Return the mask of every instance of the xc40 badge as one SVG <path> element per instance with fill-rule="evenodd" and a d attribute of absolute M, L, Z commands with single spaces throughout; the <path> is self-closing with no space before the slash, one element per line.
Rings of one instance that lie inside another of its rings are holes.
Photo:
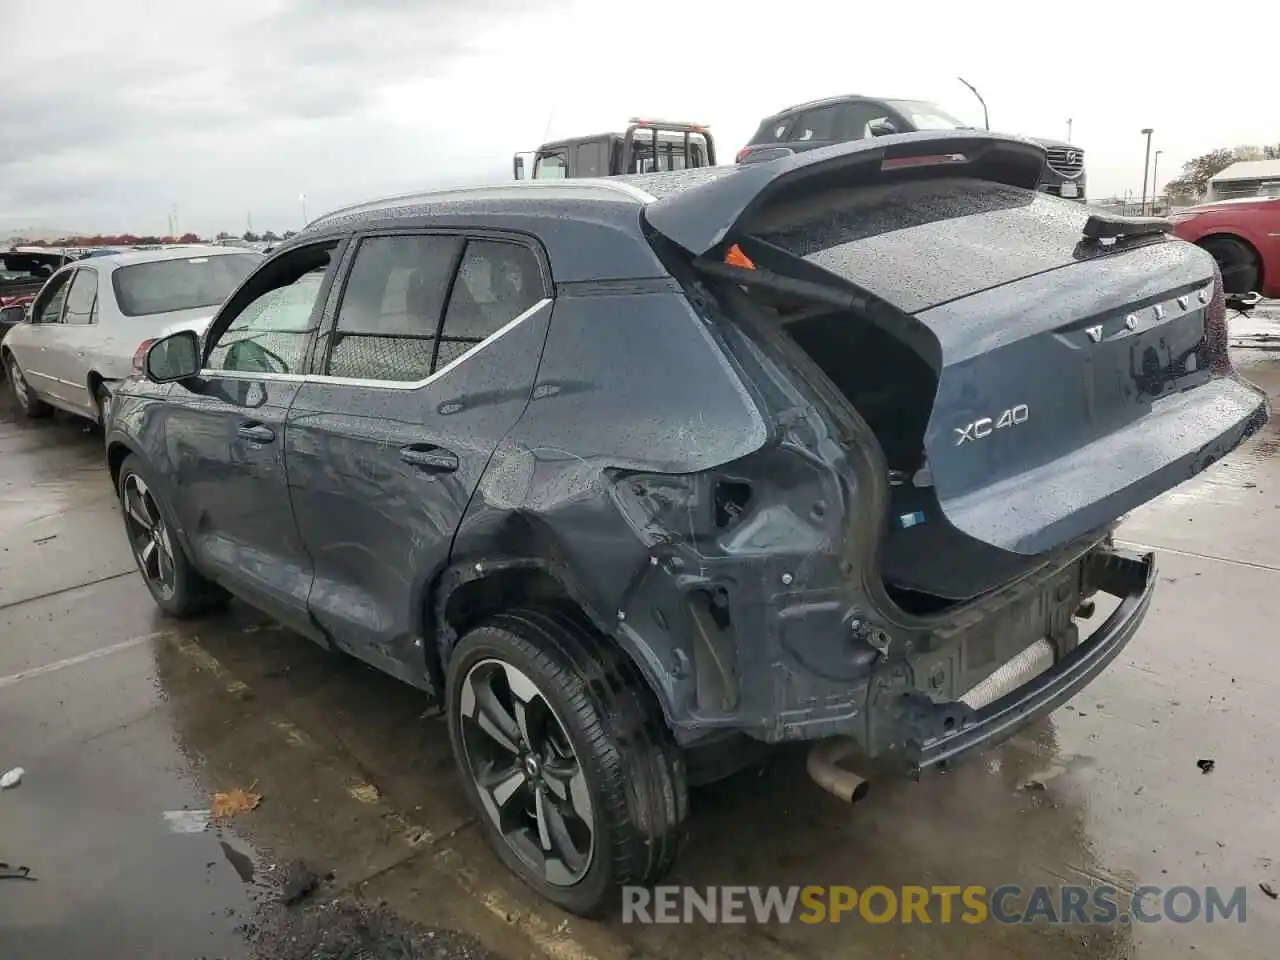
<path fill-rule="evenodd" d="M 1024 424 L 1029 418 L 1029 407 L 1024 403 L 1005 410 L 997 418 L 986 417 L 975 420 L 962 427 L 954 428 L 958 438 L 955 445 L 959 445 L 988 437 L 997 430 Z"/>

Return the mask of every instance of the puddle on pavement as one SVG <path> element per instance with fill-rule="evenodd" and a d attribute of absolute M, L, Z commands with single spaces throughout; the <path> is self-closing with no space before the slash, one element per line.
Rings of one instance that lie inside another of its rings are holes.
<path fill-rule="evenodd" d="M 255 868 L 251 857 L 232 846 L 224 840 L 220 840 L 219 844 L 225 857 L 240 878 L 242 882 L 250 884 L 254 882 Z"/>

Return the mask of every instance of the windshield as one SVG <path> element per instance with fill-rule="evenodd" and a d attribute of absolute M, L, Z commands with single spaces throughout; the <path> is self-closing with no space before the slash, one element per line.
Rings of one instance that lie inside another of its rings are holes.
<path fill-rule="evenodd" d="M 908 101 L 896 100 L 887 102 L 905 116 L 916 130 L 943 130 L 968 128 L 966 124 L 946 112 L 935 104 L 922 101 Z"/>
<path fill-rule="evenodd" d="M 143 316 L 220 305 L 263 259 L 259 254 L 241 253 L 155 261 L 121 267 L 113 273 L 113 284 L 120 311 L 127 316 Z"/>

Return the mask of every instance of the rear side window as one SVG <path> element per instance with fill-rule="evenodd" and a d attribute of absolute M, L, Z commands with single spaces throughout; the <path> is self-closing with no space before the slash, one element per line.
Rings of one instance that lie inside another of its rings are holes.
<path fill-rule="evenodd" d="M 445 303 L 463 244 L 462 238 L 438 236 L 372 237 L 361 242 L 339 306 L 335 334 L 326 372 L 335 377 L 412 382 L 430 376 Z"/>
<path fill-rule="evenodd" d="M 334 340 L 325 372 L 337 377 L 398 382 L 419 382 L 458 359 L 541 300 L 543 291 L 538 262 L 531 250 L 517 243 L 479 240 L 465 241 L 458 237 L 418 236 L 367 239 L 361 244 L 339 309 Z"/>
<path fill-rule="evenodd" d="M 788 141 L 820 141 L 837 139 L 842 106 L 829 106 L 805 112 L 797 118 L 787 138 Z"/>
<path fill-rule="evenodd" d="M 88 268 L 80 268 L 76 272 L 71 284 L 67 299 L 63 323 L 85 325 L 94 322 L 97 300 L 98 283 L 96 270 Z"/>
<path fill-rule="evenodd" d="M 125 316 L 140 316 L 219 306 L 262 261 L 262 257 L 254 252 L 226 255 L 218 254 L 181 259 L 158 260 L 119 267 L 111 276 L 118 306 Z"/>
<path fill-rule="evenodd" d="M 576 147 L 576 175 L 580 177 L 598 177 L 608 175 L 607 154 L 607 144 L 600 141 L 594 141 L 581 144 Z"/>
<path fill-rule="evenodd" d="M 538 260 L 529 248 L 516 243 L 482 240 L 468 242 L 453 288 L 441 335 L 436 365 L 438 369 L 459 358 L 485 339 L 493 335 L 540 301 L 544 295 Z"/>

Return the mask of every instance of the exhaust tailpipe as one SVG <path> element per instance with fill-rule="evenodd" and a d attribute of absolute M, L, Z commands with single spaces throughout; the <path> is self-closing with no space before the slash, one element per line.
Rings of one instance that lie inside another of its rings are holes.
<path fill-rule="evenodd" d="M 857 743 L 850 737 L 835 737 L 819 741 L 813 745 L 807 757 L 806 768 L 811 779 L 820 787 L 851 805 L 866 796 L 869 788 L 869 781 L 838 765 L 839 761 L 855 752 Z"/>

